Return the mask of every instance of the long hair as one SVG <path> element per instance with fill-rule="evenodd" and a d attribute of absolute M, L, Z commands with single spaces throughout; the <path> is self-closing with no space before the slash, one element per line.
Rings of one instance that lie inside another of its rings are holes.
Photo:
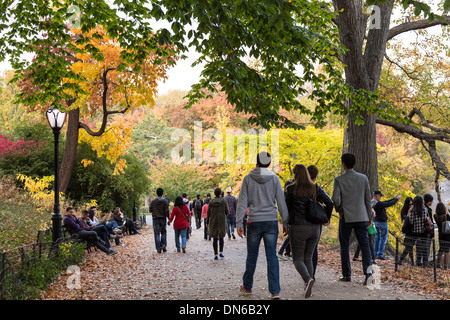
<path fill-rule="evenodd" d="M 183 198 L 179 196 L 177 196 L 175 200 L 174 205 L 181 208 L 184 205 Z"/>
<path fill-rule="evenodd" d="M 401 219 L 404 220 L 404 219 L 407 215 L 410 207 L 410 203 L 414 202 L 413 201 L 412 197 L 407 197 L 404 202 L 404 204 L 401 210 Z"/>
<path fill-rule="evenodd" d="M 314 195 L 315 191 L 315 185 L 313 181 L 311 179 L 308 171 L 305 165 L 299 164 L 294 167 L 294 173 L 295 171 L 294 180 L 294 190 L 295 194 L 299 197 L 311 197 Z"/>
<path fill-rule="evenodd" d="M 416 196 L 413 201 L 413 211 L 420 217 L 422 217 L 424 209 L 423 207 L 424 205 L 423 198 L 420 196 Z"/>
<path fill-rule="evenodd" d="M 437 219 L 435 220 L 440 220 L 437 222 L 442 222 L 446 220 L 446 214 L 447 212 L 445 204 L 441 202 L 440 202 L 436 205 L 436 209 L 435 210 Z"/>

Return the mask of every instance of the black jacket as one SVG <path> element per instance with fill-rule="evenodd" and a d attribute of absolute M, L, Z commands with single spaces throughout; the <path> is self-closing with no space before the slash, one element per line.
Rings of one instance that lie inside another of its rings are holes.
<path fill-rule="evenodd" d="M 166 199 L 157 197 L 153 200 L 152 201 L 149 208 L 150 213 L 152 213 L 152 218 L 168 218 L 169 216 L 169 207 Z"/>
<path fill-rule="evenodd" d="M 372 207 L 375 211 L 375 216 L 373 220 L 373 221 L 380 222 L 386 222 L 388 219 L 386 209 L 387 208 L 394 205 L 398 202 L 398 198 L 394 198 L 386 201 L 379 201 Z"/>
<path fill-rule="evenodd" d="M 287 206 L 289 214 L 289 224 L 299 225 L 300 224 L 313 224 L 305 219 L 306 211 L 306 203 L 310 198 L 299 197 L 294 194 L 294 185 L 289 185 L 286 189 L 285 193 L 286 201 Z M 322 188 L 316 184 L 316 201 L 324 205 L 325 209 L 328 219 L 330 219 L 333 208 L 333 202 L 326 192 Z"/>

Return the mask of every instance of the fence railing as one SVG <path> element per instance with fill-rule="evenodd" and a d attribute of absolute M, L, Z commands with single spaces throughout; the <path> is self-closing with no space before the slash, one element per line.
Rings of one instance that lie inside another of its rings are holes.
<path fill-rule="evenodd" d="M 443 259 L 442 267 L 449 267 L 445 265 L 445 252 L 448 252 L 448 248 L 450 248 L 450 241 L 439 240 L 437 232 L 433 238 L 429 237 L 403 236 L 395 235 L 395 272 L 397 272 L 400 265 L 406 264 L 406 259 L 408 259 L 411 265 L 418 267 L 433 267 L 434 282 L 437 281 L 438 266 L 441 266 L 441 261 L 438 261 L 438 257 Z M 443 253 L 441 257 L 440 252 Z"/>

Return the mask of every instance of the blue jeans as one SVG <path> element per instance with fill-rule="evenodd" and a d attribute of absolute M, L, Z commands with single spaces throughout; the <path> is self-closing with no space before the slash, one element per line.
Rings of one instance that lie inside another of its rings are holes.
<path fill-rule="evenodd" d="M 243 285 L 245 289 L 251 291 L 253 286 L 253 277 L 255 272 L 261 238 L 262 240 L 263 238 L 267 263 L 267 273 L 269 288 L 269 292 L 272 294 L 280 294 L 279 267 L 279 262 L 276 253 L 276 249 L 278 233 L 278 221 L 269 221 L 267 222 L 253 222 L 247 224 L 247 250 L 246 269 L 243 276 Z"/>
<path fill-rule="evenodd" d="M 157 250 L 161 250 L 161 249 L 166 247 L 167 245 L 167 239 L 166 222 L 166 218 L 153 218 L 153 224 L 154 236 L 156 248 Z"/>
<path fill-rule="evenodd" d="M 375 254 L 377 258 L 382 257 L 384 256 L 385 248 L 386 242 L 387 244 L 388 232 L 388 223 L 386 222 L 380 222 L 374 221 L 375 226 L 377 230 L 377 232 L 375 235 L 374 246 Z"/>
<path fill-rule="evenodd" d="M 369 246 L 368 231 L 368 222 L 362 222 L 346 223 L 341 219 L 339 223 L 339 231 L 340 251 L 341 259 L 342 275 L 345 277 L 351 277 L 350 251 L 350 238 L 353 229 L 361 250 L 362 256 L 362 262 L 363 270 L 364 274 L 372 273 L 371 269 L 372 263 L 372 259 Z"/>
<path fill-rule="evenodd" d="M 187 236 L 187 232 L 188 228 L 183 228 L 185 229 L 175 229 L 175 242 L 177 250 L 180 251 L 182 246 L 184 248 L 186 248 Z M 181 237 L 181 248 L 180 246 L 180 236 Z"/>
<path fill-rule="evenodd" d="M 236 217 L 229 214 L 226 216 L 227 222 L 227 233 L 229 240 L 231 237 L 231 233 L 235 233 L 234 232 Z"/>

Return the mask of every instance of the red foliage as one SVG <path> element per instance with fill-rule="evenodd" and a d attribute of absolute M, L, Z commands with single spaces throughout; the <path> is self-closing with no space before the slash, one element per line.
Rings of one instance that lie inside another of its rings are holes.
<path fill-rule="evenodd" d="M 25 141 L 21 138 L 20 141 L 14 141 L 0 134 L 0 159 L 6 156 L 24 155 L 28 155 L 32 152 L 34 147 L 37 146 L 37 142 L 34 140 Z"/>

